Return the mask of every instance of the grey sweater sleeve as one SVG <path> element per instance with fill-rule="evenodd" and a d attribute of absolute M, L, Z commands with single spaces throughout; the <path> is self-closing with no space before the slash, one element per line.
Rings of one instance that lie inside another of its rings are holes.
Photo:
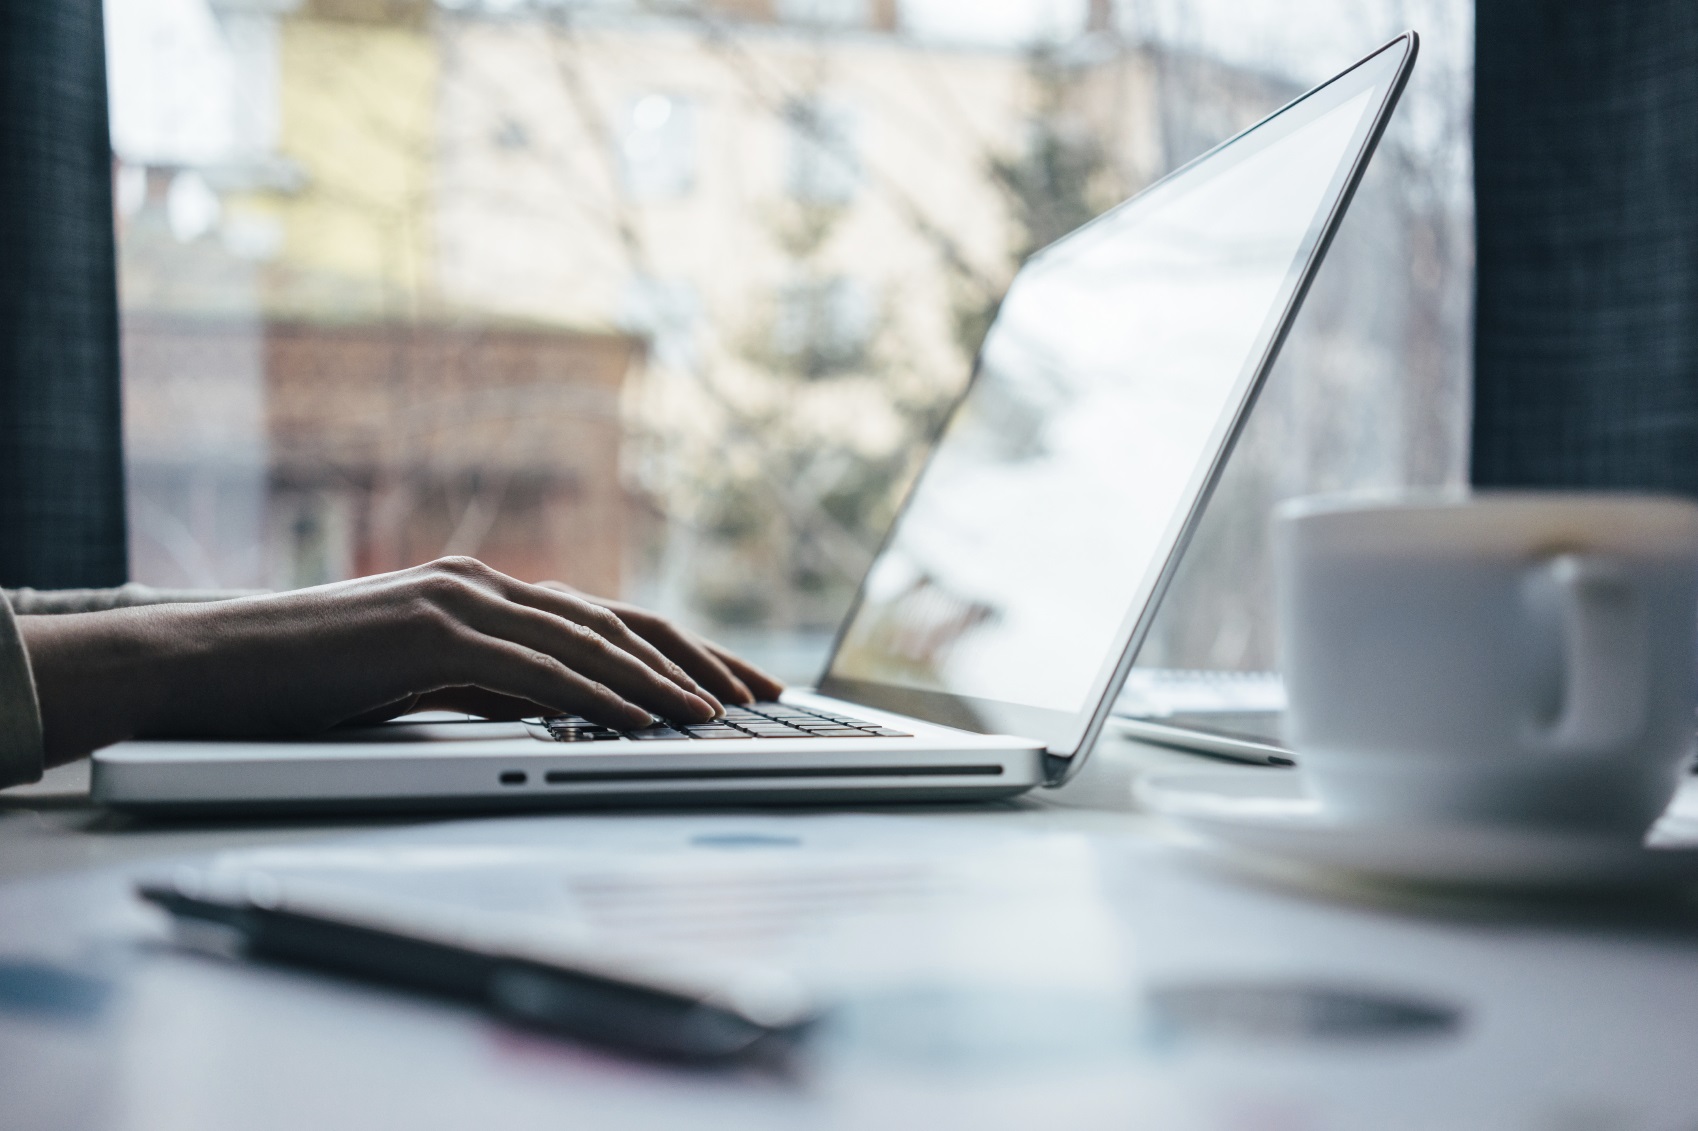
<path fill-rule="evenodd" d="M 16 622 L 16 616 L 93 612 L 140 605 L 230 599 L 263 591 L 245 590 L 163 590 L 132 583 L 113 589 L 97 589 L 41 591 L 26 588 L 10 591 L 0 590 L 0 788 L 39 780 L 44 766 L 43 739 L 39 709 L 29 661 Z"/>
<path fill-rule="evenodd" d="M 0 589 L 0 788 L 38 780 L 42 774 L 44 762 L 41 724 L 31 671 L 8 596 Z"/>
<path fill-rule="evenodd" d="M 158 589 L 135 583 L 109 589 L 41 590 L 25 588 L 7 591 L 15 615 L 41 615 L 101 611 L 118 608 L 167 603 L 217 601 L 266 592 L 262 590 L 184 590 Z"/>

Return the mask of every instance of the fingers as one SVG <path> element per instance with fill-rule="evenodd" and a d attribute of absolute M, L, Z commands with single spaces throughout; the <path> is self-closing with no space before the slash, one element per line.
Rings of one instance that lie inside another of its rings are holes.
<path fill-rule="evenodd" d="M 612 601 L 600 602 L 616 614 L 637 634 L 652 644 L 665 656 L 679 665 L 704 688 L 725 701 L 740 703 L 776 699 L 785 690 L 782 682 L 726 649 L 695 636 L 657 613 Z M 560 581 L 542 582 L 540 587 L 592 601 L 597 601 Z"/>
<path fill-rule="evenodd" d="M 608 607 L 555 588 L 514 583 L 518 587 L 508 594 L 515 601 L 587 626 L 610 643 L 633 656 L 659 675 L 709 703 L 715 716 L 724 712 L 720 701 L 728 690 L 724 684 L 716 686 L 710 681 L 702 681 L 699 673 L 680 663 L 679 658 L 633 627 L 627 620 Z"/>
<path fill-rule="evenodd" d="M 502 697 L 519 699 L 540 706 L 545 714 L 560 713 L 576 714 L 597 723 L 617 729 L 630 729 L 649 725 L 652 720 L 650 711 L 625 699 L 605 685 L 583 676 L 552 655 L 506 640 L 463 629 L 457 652 L 463 662 L 462 682 Z"/>
<path fill-rule="evenodd" d="M 519 582 L 469 558 L 445 559 L 424 568 L 418 580 L 428 600 L 455 621 L 489 636 L 544 653 L 630 702 L 669 719 L 690 721 L 711 719 L 722 712 L 721 705 L 682 670 L 634 633 L 610 610 L 574 596 Z M 492 687 L 482 679 L 465 680 L 505 694 L 523 694 L 510 688 Z"/>
<path fill-rule="evenodd" d="M 785 684 L 727 650 L 699 638 L 656 613 L 617 602 L 599 600 L 554 580 L 531 586 L 494 574 L 503 584 L 502 592 L 510 599 L 591 627 L 608 641 L 641 660 L 659 674 L 712 704 L 716 714 L 721 712 L 720 701 L 740 703 L 777 699 Z"/>
<path fill-rule="evenodd" d="M 626 701 L 666 718 L 683 721 L 706 721 L 721 712 L 718 703 L 692 692 L 614 642 L 591 626 L 524 605 L 492 599 L 475 605 L 464 613 L 464 623 L 482 634 L 527 648 L 556 660 L 579 675 L 605 687 Z M 495 687 L 481 679 L 467 682 L 509 695 L 527 695 L 523 688 Z"/>
<path fill-rule="evenodd" d="M 754 694 L 761 701 L 777 700 L 785 689 L 785 683 L 724 648 L 709 641 L 702 641 L 703 645 L 724 665 L 732 671 Z"/>
<path fill-rule="evenodd" d="M 619 606 L 616 610 L 631 628 L 680 665 L 704 686 L 725 701 L 741 704 L 756 702 L 756 693 L 702 641 L 659 615 L 627 606 Z"/>

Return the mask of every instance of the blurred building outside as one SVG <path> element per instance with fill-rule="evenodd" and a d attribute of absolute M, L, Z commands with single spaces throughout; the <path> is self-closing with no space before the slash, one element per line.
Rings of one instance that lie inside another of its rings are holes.
<path fill-rule="evenodd" d="M 1298 93 L 1297 83 L 1143 39 L 1125 9 L 1093 2 L 1078 35 L 1022 46 L 945 45 L 910 33 L 892 0 L 726 0 L 668 4 L 280 0 L 109 0 L 135 576 L 159 584 L 296 586 L 468 552 L 522 578 L 551 578 L 653 604 L 763 654 L 801 679 L 841 614 L 1021 258 Z M 1265 512 L 1274 499 L 1310 488 L 1456 480 L 1466 428 L 1465 303 L 1454 294 L 1468 255 L 1465 201 L 1422 179 L 1422 150 L 1392 137 L 1379 157 L 1207 519 L 1149 651 L 1155 663 L 1255 668 L 1272 656 L 1265 604 Z"/>

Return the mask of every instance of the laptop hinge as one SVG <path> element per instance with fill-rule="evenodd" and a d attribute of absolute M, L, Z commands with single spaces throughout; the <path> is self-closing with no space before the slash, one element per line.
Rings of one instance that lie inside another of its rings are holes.
<path fill-rule="evenodd" d="M 1042 768 L 1045 786 L 1053 787 L 1060 784 L 1064 781 L 1073 762 L 1073 756 L 1065 755 L 1058 755 L 1045 750 L 1042 756 Z"/>

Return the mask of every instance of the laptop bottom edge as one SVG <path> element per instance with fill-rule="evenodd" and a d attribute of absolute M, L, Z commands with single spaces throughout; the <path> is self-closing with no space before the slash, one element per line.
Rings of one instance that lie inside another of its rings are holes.
<path fill-rule="evenodd" d="M 963 803 L 1011 799 L 1032 790 L 1036 784 L 989 777 L 943 777 L 882 779 L 852 778 L 787 780 L 770 778 L 703 788 L 671 779 L 634 788 L 628 783 L 549 787 L 484 794 L 248 799 L 107 799 L 103 803 L 109 810 L 139 816 L 189 818 L 234 815 L 259 816 L 501 812 L 536 812 L 611 809 L 745 806 L 750 807 L 867 804 Z"/>

